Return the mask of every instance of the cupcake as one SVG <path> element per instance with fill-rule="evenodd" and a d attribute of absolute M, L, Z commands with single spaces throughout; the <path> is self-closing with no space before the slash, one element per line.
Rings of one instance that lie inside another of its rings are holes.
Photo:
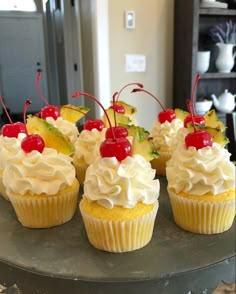
<path fill-rule="evenodd" d="M 147 94 L 153 98 L 158 103 L 162 110 L 163 111 L 159 112 L 157 118 L 153 123 L 150 129 L 150 138 L 159 155 L 159 157 L 154 158 L 151 162 L 152 167 L 155 169 L 157 174 L 162 176 L 166 176 L 166 162 L 170 159 L 173 152 L 175 148 L 177 141 L 177 134 L 179 129 L 183 127 L 183 120 L 185 116 L 185 111 L 178 109 L 174 109 L 176 110 L 170 108 L 166 109 L 162 104 L 160 100 L 150 92 L 142 88 L 137 88 L 132 90 L 133 93 L 139 92 L 143 92 Z"/>
<path fill-rule="evenodd" d="M 18 136 L 18 138 L 12 137 L 8 137 L 1 135 L 0 138 L 0 195 L 1 195 L 7 200 L 9 200 L 7 195 L 5 186 L 3 184 L 2 179 L 3 171 L 6 166 L 8 160 L 18 153 L 21 148 L 20 145 L 21 145 L 21 141 L 25 136 L 25 134 L 21 133 Z"/>
<path fill-rule="evenodd" d="M 89 241 L 95 248 L 110 252 L 124 252 L 131 251 L 142 248 L 149 243 L 152 237 L 155 220 L 158 208 L 159 184 L 159 180 L 155 179 L 155 170 L 151 168 L 150 163 L 143 157 L 137 154 L 135 154 L 120 161 L 115 157 L 110 157 L 98 158 L 88 167 L 84 184 L 84 194 L 80 204 L 80 209 Z"/>
<path fill-rule="evenodd" d="M 159 154 L 159 157 L 152 160 L 151 163 L 152 167 L 155 169 L 157 174 L 160 175 L 165 176 L 166 174 L 166 163 L 171 157 L 176 147 L 178 140 L 178 136 L 177 136 L 179 129 L 183 128 L 183 122 L 180 118 L 175 118 L 171 121 L 166 120 L 166 121 L 162 123 L 157 120 L 153 123 L 150 132 L 150 137 Z"/>
<path fill-rule="evenodd" d="M 109 115 L 98 99 L 90 94 L 82 92 L 76 92 L 74 96 L 83 95 L 92 99 L 102 108 L 110 127 L 106 131 L 105 138 L 99 145 L 99 151 L 100 155 L 89 165 L 86 171 L 84 185 L 84 193 L 79 205 L 88 238 L 91 244 L 98 249 L 110 252 L 123 252 L 132 251 L 144 247 L 151 240 L 156 216 L 158 208 L 159 184 L 159 180 L 155 179 L 155 170 L 152 169 L 150 163 L 145 157 L 149 158 L 156 155 L 149 141 L 146 137 L 143 129 L 137 128 L 136 132 L 133 137 L 131 144 L 128 138 L 128 131 L 124 126 L 112 125 Z M 114 118 L 116 114 L 116 110 L 112 109 Z M 137 154 L 141 150 L 143 155 Z"/>
<path fill-rule="evenodd" d="M 84 129 L 80 134 L 78 139 L 74 142 L 74 147 L 75 149 L 73 157 L 73 163 L 75 167 L 76 171 L 76 176 L 80 183 L 80 184 L 84 184 L 85 174 L 88 167 L 96 158 L 100 157 L 100 153 L 99 150 L 101 142 L 105 139 L 105 136 L 106 128 L 99 130 L 95 128 L 91 129 L 93 130 L 88 130 Z"/>
<path fill-rule="evenodd" d="M 214 234 L 221 233 L 228 230 L 232 225 L 235 215 L 235 166 L 230 160 L 230 153 L 218 143 L 213 142 L 213 146 L 207 146 L 200 148 L 193 146 L 187 147 L 183 141 L 174 152 L 171 158 L 167 163 L 166 174 L 168 183 L 167 187 L 173 212 L 174 219 L 176 224 L 183 229 L 194 233 L 207 234 Z"/>
<path fill-rule="evenodd" d="M 75 170 L 70 156 L 60 153 L 51 148 L 44 148 L 42 153 L 36 150 L 27 153 L 21 150 L 9 160 L 3 172 L 3 183 L 6 188 L 7 194 L 13 206 L 18 219 L 23 226 L 31 228 L 48 228 L 60 225 L 65 223 L 71 219 L 76 211 L 79 187 L 79 183 L 75 176 Z"/>

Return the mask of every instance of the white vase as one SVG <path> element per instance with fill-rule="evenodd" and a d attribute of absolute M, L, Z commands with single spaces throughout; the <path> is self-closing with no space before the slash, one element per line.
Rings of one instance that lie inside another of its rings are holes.
<path fill-rule="evenodd" d="M 212 52 L 208 51 L 198 51 L 197 54 L 197 65 L 196 69 L 199 74 L 201 74 L 207 72 L 208 68 L 209 68 L 210 60 L 210 53 Z"/>
<path fill-rule="evenodd" d="M 231 72 L 231 71 L 234 66 L 235 61 L 234 60 L 236 53 L 233 53 L 233 49 L 235 45 L 233 44 L 217 43 L 216 45 L 219 49 L 219 50 L 215 63 L 217 70 L 222 73 L 227 73 Z"/>

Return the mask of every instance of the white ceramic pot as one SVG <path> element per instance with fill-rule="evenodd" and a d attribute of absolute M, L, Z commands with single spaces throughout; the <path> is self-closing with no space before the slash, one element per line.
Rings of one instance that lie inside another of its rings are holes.
<path fill-rule="evenodd" d="M 235 45 L 233 44 L 217 43 L 216 45 L 219 49 L 219 50 L 215 63 L 217 70 L 222 73 L 227 73 L 231 72 L 231 71 L 234 66 L 234 59 L 236 55 L 236 53 L 233 53 L 233 49 Z"/>
<path fill-rule="evenodd" d="M 195 108 L 196 114 L 204 115 L 207 112 L 211 109 L 213 102 L 208 100 L 203 100 L 205 101 L 196 101 L 195 104 Z"/>
<path fill-rule="evenodd" d="M 203 74 L 203 73 L 207 72 L 208 68 L 209 70 L 210 58 L 210 53 L 212 52 L 208 51 L 198 51 L 197 54 L 197 67 L 196 69 L 199 74 Z"/>

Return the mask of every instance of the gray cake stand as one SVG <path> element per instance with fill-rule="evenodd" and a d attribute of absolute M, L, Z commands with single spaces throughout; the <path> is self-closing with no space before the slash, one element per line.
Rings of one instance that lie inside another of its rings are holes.
<path fill-rule="evenodd" d="M 0 283 L 9 287 L 16 283 L 23 294 L 60 293 L 104 294 L 108 293 L 151 294 L 164 293 L 168 294 L 211 293 L 221 281 L 230 284 L 235 282 L 235 221 L 232 228 L 225 233 L 214 235 L 208 235 L 192 234 L 181 229 L 174 223 L 166 186 L 166 177 L 159 177 L 161 186 L 160 201 L 160 206 L 157 216 L 152 240 L 146 247 L 130 253 L 109 253 L 97 250 L 89 244 L 79 210 L 71 221 L 63 225 L 49 229 L 32 229 L 24 228 L 18 221 L 10 202 L 0 198 Z"/>

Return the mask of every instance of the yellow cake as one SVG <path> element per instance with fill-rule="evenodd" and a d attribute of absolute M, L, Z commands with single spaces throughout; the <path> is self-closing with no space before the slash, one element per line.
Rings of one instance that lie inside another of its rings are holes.
<path fill-rule="evenodd" d="M 213 143 L 212 147 L 208 146 L 198 150 L 194 147 L 186 148 L 183 142 L 176 150 L 167 164 L 166 173 L 168 183 L 167 187 L 171 203 L 174 219 L 177 225 L 186 230 L 194 233 L 209 234 L 214 234 L 221 233 L 229 229 L 232 225 L 235 215 L 235 166 L 230 160 L 230 153 L 217 143 Z"/>
<path fill-rule="evenodd" d="M 80 204 L 80 208 L 89 241 L 96 248 L 110 252 L 125 252 L 135 250 L 143 247 L 149 243 L 152 237 L 156 215 L 158 210 L 159 180 L 155 179 L 155 170 L 152 169 L 150 164 L 141 155 L 133 155 L 132 157 L 128 157 L 120 162 L 114 157 L 97 159 L 87 169 L 84 187 L 84 194 Z"/>
<path fill-rule="evenodd" d="M 3 182 L 6 188 L 7 194 L 13 206 L 18 219 L 23 226 L 33 228 L 47 228 L 63 224 L 71 219 L 76 211 L 79 188 L 79 183 L 75 176 L 75 170 L 72 164 L 72 157 L 59 153 L 55 149 L 45 148 L 42 153 L 35 150 L 27 154 L 22 150 L 14 157 L 9 161 L 3 173 Z"/>

